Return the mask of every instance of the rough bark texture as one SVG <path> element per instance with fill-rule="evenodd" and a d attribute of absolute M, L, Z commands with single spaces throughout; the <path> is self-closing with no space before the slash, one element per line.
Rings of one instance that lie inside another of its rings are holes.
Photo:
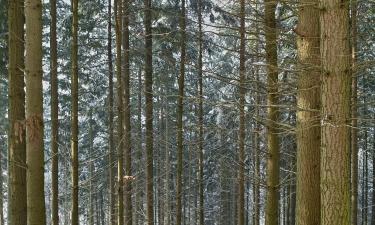
<path fill-rule="evenodd" d="M 124 141 L 123 122 L 124 116 L 124 112 L 123 95 L 124 91 L 122 73 L 122 50 L 121 46 L 122 36 L 122 9 L 123 9 L 121 0 L 115 0 L 115 11 L 116 27 L 115 25 L 116 33 L 116 65 L 117 87 L 117 104 L 118 119 L 117 130 L 118 138 L 117 161 L 117 205 L 117 225 L 124 225 L 124 204 L 123 197 L 124 199 L 123 190 L 123 161 Z"/>
<path fill-rule="evenodd" d="M 144 16 L 145 36 L 145 97 L 146 111 L 145 109 L 146 125 L 146 141 L 145 139 L 146 147 L 146 195 L 147 201 L 146 205 L 147 211 L 147 225 L 154 225 L 153 193 L 153 91 L 152 87 L 153 83 L 153 77 L 152 50 L 152 4 L 151 0 L 144 0 L 145 10 Z"/>
<path fill-rule="evenodd" d="M 299 11 L 299 22 L 296 29 L 299 66 L 299 70 L 297 100 L 297 169 L 297 195 L 296 220 L 298 225 L 320 225 L 320 198 L 316 198 L 320 195 L 320 122 L 319 117 L 320 111 L 320 47 L 319 36 L 320 34 L 318 1 L 300 0 Z"/>
<path fill-rule="evenodd" d="M 131 167 L 132 169 L 131 146 L 131 122 L 130 118 L 131 114 L 130 101 L 130 77 L 129 54 L 130 47 L 129 44 L 129 0 L 124 0 L 124 4 L 123 13 L 124 13 L 123 20 L 123 39 L 124 63 L 123 67 L 124 85 L 124 109 L 123 107 L 124 115 L 124 135 L 125 167 L 125 176 L 128 177 L 124 179 L 124 189 L 125 211 L 125 225 L 132 225 L 132 174 Z"/>
<path fill-rule="evenodd" d="M 51 88 L 51 131 L 52 129 L 51 136 L 52 168 L 51 174 L 52 186 L 52 225 L 59 225 L 58 204 L 58 190 L 59 192 L 58 183 L 58 161 L 59 157 L 58 152 L 58 99 L 58 94 L 57 61 L 57 51 L 56 28 L 56 19 L 57 21 L 56 12 L 56 0 L 50 0 L 50 14 L 51 18 L 50 35 L 50 56 L 51 76 L 50 80 Z"/>
<path fill-rule="evenodd" d="M 238 225 L 244 225 L 245 223 L 245 189 L 245 95 L 246 91 L 245 86 L 245 75 L 246 77 L 245 58 L 245 0 L 241 0 L 240 3 L 240 52 L 239 50 L 240 56 L 239 79 L 239 122 L 238 145 L 238 179 L 238 194 L 237 205 L 238 210 L 237 219 Z"/>
<path fill-rule="evenodd" d="M 176 190 L 176 225 L 182 225 L 182 200 L 183 196 L 182 187 L 183 177 L 182 179 L 183 167 L 183 118 L 182 120 L 183 114 L 184 87 L 185 77 L 185 68 L 186 46 L 186 35 L 185 28 L 186 30 L 185 13 L 185 0 L 181 0 L 180 28 L 181 37 L 180 44 L 181 57 L 180 60 L 180 72 L 178 82 L 178 92 L 177 115 L 177 167 Z"/>
<path fill-rule="evenodd" d="M 78 0 L 72 0 L 72 11 L 73 15 L 72 32 L 72 57 L 71 55 L 72 63 L 71 90 L 72 107 L 71 118 L 71 144 L 72 166 L 72 200 L 71 219 L 72 225 L 79 225 L 78 198 L 78 161 Z"/>
<path fill-rule="evenodd" d="M 321 24 L 321 49 L 322 71 L 322 83 L 321 96 L 322 102 L 321 139 L 321 199 L 322 203 L 321 212 L 321 225 L 328 225 L 337 224 L 344 225 L 350 225 L 350 176 L 350 130 L 348 125 L 350 116 L 350 84 L 351 80 L 350 67 L 349 28 L 349 19 L 348 0 L 321 0 L 321 6 L 320 22 Z"/>
<path fill-rule="evenodd" d="M 278 208 L 279 196 L 278 192 L 279 186 L 279 144 L 279 139 L 277 133 L 278 109 L 275 107 L 278 103 L 278 98 L 277 94 L 278 90 L 278 76 L 277 53 L 277 46 L 275 13 L 277 1 L 267 0 L 265 2 L 265 31 L 266 47 L 267 75 L 267 104 L 269 105 L 267 119 L 267 142 L 268 151 L 267 166 L 267 191 L 265 215 L 265 225 L 278 225 Z"/>
<path fill-rule="evenodd" d="M 43 109 L 43 92 L 42 79 L 43 75 L 42 66 L 42 4 L 41 0 L 26 0 L 25 5 L 26 31 L 26 38 L 25 42 L 26 50 L 25 64 L 26 80 L 26 137 L 27 185 L 27 225 L 46 225 L 44 183 L 44 154 Z"/>
<path fill-rule="evenodd" d="M 25 113 L 24 72 L 24 14 L 24 0 L 14 0 L 9 2 L 8 11 L 8 22 L 9 38 L 8 42 L 9 58 L 8 72 L 9 74 L 8 80 L 9 88 L 9 111 L 8 113 L 9 117 L 8 160 L 9 165 L 8 166 L 8 203 L 8 224 L 27 225 L 26 217 L 27 213 L 26 196 L 26 156 L 25 133 L 23 123 L 25 120 Z"/>

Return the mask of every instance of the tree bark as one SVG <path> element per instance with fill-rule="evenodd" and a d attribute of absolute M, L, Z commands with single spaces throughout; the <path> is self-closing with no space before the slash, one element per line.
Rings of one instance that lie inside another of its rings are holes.
<path fill-rule="evenodd" d="M 320 195 L 320 139 L 320 127 L 319 112 L 321 103 L 320 98 L 320 44 L 319 37 L 320 33 L 318 1 L 301 0 L 299 4 L 299 21 L 296 29 L 299 66 L 299 70 L 297 100 L 297 169 L 297 196 L 296 219 L 298 225 L 320 225 L 320 199 L 316 197 Z"/>
<path fill-rule="evenodd" d="M 25 21 L 24 14 L 24 0 L 15 0 L 9 1 L 8 12 L 8 27 L 9 33 L 8 40 L 9 62 L 8 66 L 9 80 L 9 90 L 8 94 L 9 98 L 9 110 L 8 114 L 9 118 L 8 149 L 8 221 L 9 224 L 26 225 L 27 223 L 27 219 L 25 215 L 27 215 L 26 186 L 26 151 L 24 125 L 23 124 L 25 120 L 24 66 L 24 25 Z"/>
<path fill-rule="evenodd" d="M 357 103 L 358 98 L 357 87 L 357 74 L 355 70 L 356 63 L 357 41 L 357 0 L 352 0 L 351 3 L 351 49 L 352 57 L 351 61 L 352 67 L 352 106 L 351 110 L 352 116 L 351 142 L 351 188 L 351 225 L 358 225 L 358 127 L 358 123 L 357 118 L 358 114 Z"/>
<path fill-rule="evenodd" d="M 27 185 L 27 225 L 46 225 L 44 186 L 44 148 L 43 95 L 42 76 L 43 78 L 42 61 L 42 4 L 41 0 L 27 0 L 25 4 L 26 32 L 26 38 L 25 42 L 26 50 L 25 64 L 26 80 L 26 137 Z"/>
<path fill-rule="evenodd" d="M 177 115 L 177 162 L 176 195 L 176 225 L 182 225 L 182 202 L 183 194 L 182 190 L 183 174 L 183 138 L 183 110 L 184 102 L 183 104 L 184 96 L 185 69 L 186 45 L 186 35 L 185 28 L 186 30 L 185 13 L 185 0 L 181 0 L 180 25 L 181 40 L 180 41 L 181 52 L 180 65 L 180 73 L 178 81 L 178 92 Z"/>
<path fill-rule="evenodd" d="M 58 147 L 58 136 L 59 134 L 58 129 L 59 125 L 58 116 L 58 94 L 57 61 L 57 50 L 56 27 L 56 23 L 57 19 L 56 10 L 57 5 L 56 0 L 51 0 L 50 5 L 50 14 L 51 18 L 50 33 L 50 57 L 51 76 L 50 80 L 51 88 L 51 128 L 52 132 L 51 137 L 52 167 L 51 175 L 52 187 L 52 225 L 59 225 L 58 204 L 58 194 L 59 190 L 58 185 L 58 168 L 59 170 L 58 163 L 59 158 Z"/>
<path fill-rule="evenodd" d="M 89 112 L 89 158 L 88 156 L 89 163 L 88 161 L 89 167 L 89 205 L 88 209 L 89 211 L 88 215 L 89 219 L 89 225 L 94 225 L 94 202 L 93 185 L 94 173 L 93 175 L 94 170 L 93 165 L 93 161 L 94 159 L 92 155 L 93 153 L 93 129 L 92 125 L 93 127 L 92 121 L 93 123 L 92 113 L 92 109 L 90 109 Z"/>
<path fill-rule="evenodd" d="M 110 225 L 115 225 L 116 221 L 114 214 L 114 204 L 115 200 L 114 191 L 114 173 L 115 175 L 114 166 L 114 133 L 113 131 L 114 129 L 113 116 L 114 118 L 113 107 L 114 96 L 113 91 L 113 80 L 112 47 L 112 16 L 111 1 L 108 1 L 108 34 L 107 41 L 108 67 L 109 85 L 108 102 L 109 100 L 108 107 L 108 113 L 109 119 L 108 117 L 109 146 L 108 163 L 109 167 L 108 169 L 109 189 L 108 187 L 109 195 L 109 220 Z"/>
<path fill-rule="evenodd" d="M 267 0 L 265 2 L 265 31 L 266 47 L 267 75 L 267 104 L 271 107 L 268 107 L 267 117 L 268 121 L 267 126 L 268 151 L 267 166 L 267 190 L 265 218 L 265 225 L 278 225 L 278 215 L 279 195 L 278 197 L 279 181 L 279 140 L 277 132 L 277 122 L 279 115 L 277 108 L 274 106 L 278 104 L 278 75 L 277 52 L 277 45 L 276 24 L 275 13 L 277 1 Z"/>
<path fill-rule="evenodd" d="M 246 95 L 245 83 L 246 69 L 245 65 L 246 61 L 245 56 L 245 0 L 240 0 L 240 26 L 239 30 L 240 36 L 240 51 L 239 49 L 240 56 L 239 79 L 239 123 L 238 146 L 238 180 L 238 189 L 237 208 L 238 215 L 237 225 L 245 225 L 245 208 L 244 210 L 245 204 L 245 93 Z"/>
<path fill-rule="evenodd" d="M 121 45 L 122 35 L 122 9 L 123 9 L 121 0 L 115 0 L 115 4 L 116 32 L 116 65 L 117 87 L 117 98 L 118 106 L 117 104 L 118 119 L 117 130 L 119 145 L 118 143 L 117 158 L 117 166 L 118 164 L 117 173 L 117 201 L 118 205 L 117 216 L 117 225 L 124 225 L 124 217 L 123 184 L 124 179 L 123 176 L 123 160 L 124 142 L 125 142 L 123 122 L 124 116 L 124 107 L 123 98 L 124 88 L 122 74 L 122 59 L 121 55 L 122 51 Z"/>
<path fill-rule="evenodd" d="M 203 117 L 203 37 L 202 22 L 203 24 L 202 17 L 202 0 L 198 0 L 198 27 L 199 31 L 198 38 L 199 51 L 198 56 L 198 79 L 199 79 L 198 83 L 199 107 L 198 117 L 199 129 L 199 137 L 198 146 L 199 150 L 198 161 L 198 185 L 199 191 L 198 189 L 199 195 L 199 225 L 204 225 L 204 184 L 203 180 L 204 174 L 204 157 L 203 146 L 204 142 Z"/>
<path fill-rule="evenodd" d="M 152 49 L 152 0 L 144 0 L 145 10 L 144 18 L 145 32 L 145 86 L 146 122 L 146 182 L 147 201 L 146 205 L 147 211 L 147 225 L 154 225 L 153 193 L 153 87 L 152 89 L 153 82 L 153 78 Z"/>
<path fill-rule="evenodd" d="M 320 21 L 321 25 L 321 53 L 322 67 L 321 100 L 322 100 L 321 143 L 321 224 L 326 225 L 337 224 L 346 225 L 350 225 L 350 142 L 350 130 L 348 125 L 350 116 L 350 84 L 351 80 L 350 67 L 349 26 L 349 13 L 347 1 L 331 0 L 321 0 L 321 7 Z"/>
<path fill-rule="evenodd" d="M 129 7 L 130 5 L 129 0 L 124 0 L 123 17 L 123 39 L 124 63 L 123 67 L 124 71 L 124 125 L 124 140 L 125 162 L 125 175 L 128 179 L 124 179 L 125 209 L 125 225 L 132 225 L 132 173 L 131 169 L 132 165 L 131 148 L 131 123 L 130 118 L 131 114 L 130 97 L 130 70 L 129 53 L 130 49 L 129 42 Z"/>

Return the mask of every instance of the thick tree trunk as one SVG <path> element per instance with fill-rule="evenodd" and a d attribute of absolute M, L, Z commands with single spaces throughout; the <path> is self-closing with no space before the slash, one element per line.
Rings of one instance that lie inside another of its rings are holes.
<path fill-rule="evenodd" d="M 25 215 L 27 215 L 26 194 L 26 154 L 25 135 L 24 128 L 22 124 L 25 119 L 24 66 L 24 0 L 14 0 L 9 2 L 8 11 L 8 22 L 9 38 L 8 42 L 9 58 L 8 70 L 9 76 L 9 94 L 9 109 L 8 114 L 9 118 L 8 147 L 8 219 L 8 224 L 27 225 L 27 219 Z"/>
<path fill-rule="evenodd" d="M 51 131 L 52 129 L 51 136 L 52 168 L 51 174 L 52 186 L 52 225 L 59 225 L 58 204 L 58 190 L 59 192 L 58 183 L 58 161 L 59 157 L 58 148 L 58 128 L 59 124 L 58 117 L 58 94 L 57 61 L 57 50 L 56 23 L 57 19 L 56 10 L 56 0 L 51 0 L 50 5 L 50 14 L 51 18 L 50 33 L 50 62 L 51 76 L 50 80 L 51 86 Z"/>
<path fill-rule="evenodd" d="M 132 173 L 131 168 L 132 168 L 131 145 L 131 123 L 130 118 L 131 114 L 130 101 L 130 71 L 129 52 L 130 48 L 129 43 L 129 7 L 130 5 L 129 0 L 124 0 L 123 17 L 123 39 L 124 63 L 123 67 L 124 71 L 124 109 L 123 107 L 124 115 L 124 140 L 125 162 L 125 175 L 124 186 L 125 214 L 125 225 L 132 225 Z"/>
<path fill-rule="evenodd" d="M 114 5 L 115 3 L 116 35 L 116 65 L 117 87 L 117 98 L 118 106 L 117 104 L 118 119 L 117 130 L 119 145 L 118 143 L 117 158 L 117 166 L 118 164 L 117 173 L 117 225 L 124 225 L 124 219 L 123 182 L 124 181 L 123 174 L 123 164 L 124 138 L 124 126 L 123 128 L 124 111 L 123 96 L 124 90 L 122 74 L 122 56 L 121 58 L 122 51 L 121 47 L 122 33 L 122 9 L 123 9 L 121 0 L 115 0 Z"/>
<path fill-rule="evenodd" d="M 297 35 L 297 42 L 299 65 L 299 69 L 297 101 L 297 174 L 297 197 L 296 220 L 298 225 L 320 225 L 320 199 L 316 197 L 320 195 L 320 136 L 320 107 L 321 103 L 320 98 L 320 44 L 319 37 L 320 33 L 318 1 L 311 2 L 310 0 L 301 0 L 299 8 L 299 22 L 295 31 Z"/>
<path fill-rule="evenodd" d="M 321 156 L 321 225 L 328 225 L 337 224 L 344 225 L 350 225 L 350 176 L 350 130 L 348 125 L 350 116 L 350 84 L 351 80 L 350 67 L 349 28 L 349 18 L 348 1 L 330 0 L 322 0 L 320 6 L 322 10 L 320 15 L 321 31 L 321 48 L 322 72 L 321 95 L 322 105 Z"/>
<path fill-rule="evenodd" d="M 145 86 L 146 122 L 146 182 L 147 201 L 146 205 L 147 211 L 147 225 L 154 225 L 153 193 L 153 87 L 152 89 L 153 82 L 153 78 L 152 47 L 152 0 L 144 0 L 145 10 L 144 16 L 145 34 Z"/>
<path fill-rule="evenodd" d="M 239 49 L 240 56 L 239 79 L 239 122 L 238 145 L 238 190 L 237 209 L 238 225 L 244 225 L 245 223 L 245 189 L 245 95 L 246 91 L 245 86 L 245 82 L 246 70 L 245 65 L 246 61 L 245 56 L 245 0 L 240 0 L 240 27 L 239 31 L 240 35 L 240 51 Z"/>
<path fill-rule="evenodd" d="M 72 166 L 72 202 L 71 219 L 72 225 L 79 225 L 78 190 L 78 181 L 79 177 L 78 172 L 78 113 L 78 0 L 72 0 L 72 11 L 73 15 L 72 32 L 72 65 L 71 88 L 72 103 L 71 122 L 71 144 Z"/>
<path fill-rule="evenodd" d="M 278 104 L 278 75 L 277 52 L 277 45 L 276 24 L 275 13 L 277 1 L 267 0 L 265 2 L 265 28 L 266 50 L 267 72 L 267 104 L 269 105 L 268 109 L 267 138 L 268 153 L 267 162 L 267 191 L 265 215 L 265 225 L 278 225 L 278 208 L 279 196 L 278 192 L 279 186 L 279 144 L 279 140 L 277 132 L 277 122 L 279 115 L 276 105 Z"/>
<path fill-rule="evenodd" d="M 41 0 L 28 0 L 25 5 L 26 31 L 26 38 L 25 42 L 26 50 L 25 64 L 26 80 L 26 137 L 27 185 L 27 225 L 46 225 L 44 186 L 44 150 L 43 95 L 42 76 L 43 78 L 42 61 L 42 4 Z"/>
<path fill-rule="evenodd" d="M 182 193 L 183 177 L 183 144 L 184 140 L 183 135 L 183 110 L 184 102 L 183 104 L 184 96 L 185 69 L 186 45 L 186 35 L 185 28 L 186 30 L 185 13 L 185 0 L 181 0 L 181 7 L 180 22 L 179 20 L 180 26 L 181 37 L 180 44 L 181 50 L 180 69 L 180 73 L 178 81 L 178 92 L 177 115 L 177 162 L 176 195 L 176 225 L 182 225 L 182 205 L 183 191 Z"/>

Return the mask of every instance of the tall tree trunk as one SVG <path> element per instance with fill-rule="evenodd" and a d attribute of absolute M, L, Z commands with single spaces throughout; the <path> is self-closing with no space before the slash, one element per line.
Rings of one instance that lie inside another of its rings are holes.
<path fill-rule="evenodd" d="M 168 116 L 169 107 L 168 106 L 168 99 L 169 98 L 165 97 L 165 105 L 166 103 L 165 110 L 166 111 L 165 118 L 165 132 L 164 136 L 165 148 L 165 176 L 164 191 L 165 195 L 164 208 L 164 225 L 170 225 L 171 223 L 170 196 L 170 161 L 169 140 L 169 122 L 168 122 L 170 118 Z"/>
<path fill-rule="evenodd" d="M 78 181 L 79 177 L 78 172 L 78 0 L 72 0 L 72 11 L 73 15 L 72 32 L 72 66 L 71 89 L 72 102 L 71 123 L 71 144 L 72 166 L 72 204 L 71 219 L 72 225 L 79 225 L 78 198 L 78 188 L 79 190 Z"/>
<path fill-rule="evenodd" d="M 198 189 L 199 195 L 199 225 L 204 225 L 204 185 L 203 181 L 204 171 L 204 156 L 203 147 L 204 141 L 203 118 L 203 37 L 202 22 L 203 24 L 202 17 L 202 0 L 198 0 L 198 26 L 199 32 L 198 37 L 199 37 L 198 41 L 199 45 L 198 61 L 198 79 L 199 79 L 198 83 L 199 107 L 198 117 L 199 129 L 199 137 L 198 146 L 199 150 L 198 163 L 198 185 L 199 191 Z"/>
<path fill-rule="evenodd" d="M 277 133 L 277 122 L 279 115 L 277 108 L 275 107 L 278 103 L 278 75 L 277 52 L 277 45 L 276 24 L 275 13 L 277 1 L 267 0 L 265 2 L 265 28 L 266 50 L 267 72 L 267 96 L 268 110 L 267 137 L 268 141 L 267 146 L 268 146 L 267 169 L 267 189 L 266 206 L 265 217 L 266 225 L 278 225 L 278 206 L 279 198 L 278 194 L 279 184 L 279 139 Z"/>
<path fill-rule="evenodd" d="M 5 144 L 4 145 L 0 139 L 0 225 L 4 225 L 4 196 L 3 175 L 3 151 L 2 146 L 6 145 Z"/>
<path fill-rule="evenodd" d="M 124 63 L 123 67 L 124 71 L 124 109 L 123 107 L 124 115 L 124 140 L 125 162 L 125 175 L 126 177 L 124 181 L 125 207 L 125 225 L 132 225 L 132 175 L 131 166 L 132 168 L 131 159 L 131 132 L 130 109 L 130 71 L 129 52 L 130 48 L 129 43 L 129 7 L 130 5 L 129 0 L 124 0 L 124 4 L 123 13 L 124 11 L 123 20 L 123 39 Z"/>
<path fill-rule="evenodd" d="M 320 198 L 317 198 L 320 194 L 320 122 L 319 118 L 321 101 L 320 100 L 320 42 L 319 37 L 320 33 L 318 1 L 301 0 L 299 4 L 299 21 L 296 29 L 299 66 L 298 88 L 297 99 L 297 170 L 297 197 L 296 220 L 298 225 L 320 225 Z"/>
<path fill-rule="evenodd" d="M 186 45 L 186 34 L 185 29 L 186 31 L 185 12 L 185 0 L 181 0 L 180 25 L 180 31 L 181 35 L 180 46 L 181 55 L 180 62 L 180 73 L 178 81 L 178 92 L 177 115 L 177 162 L 176 195 L 176 225 L 182 225 L 182 199 L 183 195 L 182 188 L 183 183 L 182 179 L 183 175 L 183 138 L 183 110 L 184 102 L 183 104 L 184 96 L 185 69 Z"/>
<path fill-rule="evenodd" d="M 142 164 L 142 140 L 143 142 L 142 135 L 142 80 L 141 75 L 142 77 L 142 71 L 140 67 L 138 74 L 138 86 L 137 107 L 137 124 L 138 140 L 136 156 L 138 165 L 137 167 L 138 169 L 136 180 L 136 186 L 138 187 L 134 188 L 137 190 L 136 195 L 136 205 L 135 216 L 134 221 L 135 219 L 135 224 L 143 224 L 143 217 L 141 217 L 141 212 L 143 212 L 143 190 L 142 186 L 144 179 L 143 180 L 144 176 L 143 170 L 140 169 L 140 168 Z"/>
<path fill-rule="evenodd" d="M 9 118 L 8 149 L 8 220 L 8 224 L 27 225 L 27 219 L 25 215 L 27 215 L 26 194 L 26 156 L 25 133 L 22 123 L 25 119 L 24 66 L 24 0 L 15 0 L 9 1 L 8 12 L 8 23 L 9 37 L 8 41 L 9 61 L 8 68 L 9 78 L 9 109 L 8 114 Z"/>
<path fill-rule="evenodd" d="M 372 198 L 371 215 L 371 224 L 375 224 L 375 193 L 374 189 L 375 185 L 375 151 L 375 129 L 373 129 L 373 141 L 372 161 L 372 180 L 372 185 L 373 189 L 372 194 Z M 372 119 L 375 119 L 375 115 L 374 118 Z"/>
<path fill-rule="evenodd" d="M 114 128 L 113 117 L 114 117 L 113 108 L 114 97 L 113 90 L 113 80 L 112 47 L 112 17 L 111 0 L 108 0 L 108 34 L 107 41 L 108 47 L 107 45 L 108 63 L 109 88 L 108 101 L 109 101 L 108 108 L 108 112 L 109 116 L 108 121 L 109 143 L 108 165 L 109 165 L 108 171 L 109 187 L 108 189 L 109 193 L 109 225 L 115 225 L 116 221 L 114 214 L 115 197 L 114 194 L 114 173 L 115 175 L 114 166 L 114 131 L 113 133 Z"/>
<path fill-rule="evenodd" d="M 321 10 L 320 18 L 321 28 L 321 50 L 322 70 L 321 97 L 322 103 L 321 160 L 321 224 L 326 225 L 337 224 L 346 225 L 350 225 L 350 142 L 350 135 L 348 123 L 350 116 L 350 83 L 351 79 L 350 66 L 349 29 L 349 13 L 347 1 L 331 0 L 323 0 L 320 2 Z"/>
<path fill-rule="evenodd" d="M 27 188 L 27 225 L 46 225 L 44 186 L 44 147 L 43 97 L 43 92 L 42 79 L 43 75 L 42 64 L 42 4 L 41 0 L 28 0 L 25 5 L 26 31 L 26 38 L 25 42 L 26 50 L 25 64 L 26 80 L 26 136 Z"/>
<path fill-rule="evenodd" d="M 245 0 L 240 0 L 240 27 L 239 31 L 240 35 L 240 51 L 239 49 L 240 56 L 239 79 L 239 123 L 238 146 L 238 192 L 237 207 L 238 225 L 244 225 L 245 223 L 244 217 L 245 209 L 244 210 L 245 204 L 245 108 L 245 92 L 246 94 L 245 83 L 246 69 L 245 65 L 246 61 L 245 56 Z"/>
<path fill-rule="evenodd" d="M 94 211 L 93 183 L 94 176 L 93 171 L 94 173 L 93 163 L 94 157 L 92 156 L 93 152 L 93 129 L 92 125 L 93 127 L 92 121 L 93 123 L 92 113 L 92 109 L 90 109 L 89 112 L 89 157 L 89 208 L 88 206 L 89 211 L 88 215 L 89 219 L 89 225 L 94 225 Z"/>
<path fill-rule="evenodd" d="M 58 204 L 58 190 L 59 192 L 58 183 L 58 161 L 59 157 L 58 148 L 58 129 L 59 125 L 58 116 L 58 94 L 57 61 L 57 50 L 56 23 L 57 19 L 56 10 L 56 0 L 51 0 L 50 5 L 50 14 L 51 18 L 50 33 L 50 62 L 51 76 L 50 80 L 51 86 L 51 128 L 52 132 L 51 139 L 52 165 L 51 177 L 52 185 L 52 225 L 59 225 Z"/>
<path fill-rule="evenodd" d="M 368 142 L 368 135 L 367 128 L 365 128 L 364 131 L 364 141 L 362 151 L 363 155 L 362 160 L 363 158 L 362 165 L 362 214 L 362 225 L 367 225 L 367 218 L 368 208 L 367 210 L 368 202 L 367 204 L 368 198 L 368 148 L 367 150 Z M 363 115 L 366 115 L 367 109 L 366 111 L 367 106 L 364 106 Z M 365 97 L 363 102 L 364 104 L 366 103 L 366 99 Z"/>
<path fill-rule="evenodd" d="M 147 225 L 154 225 L 153 193 L 153 87 L 152 89 L 153 82 L 153 78 L 152 49 L 152 0 L 144 0 L 145 10 L 144 16 L 145 34 L 145 86 L 146 122 L 146 165 L 146 181 L 147 203 Z"/>
<path fill-rule="evenodd" d="M 123 175 L 123 162 L 124 138 L 125 140 L 123 129 L 124 131 L 123 123 L 124 115 L 124 111 L 123 96 L 124 90 L 122 74 L 121 39 L 122 41 L 122 9 L 123 9 L 121 0 L 115 0 L 114 5 L 115 3 L 116 33 L 116 65 L 117 87 L 117 98 L 118 106 L 117 104 L 118 119 L 117 130 L 119 145 L 118 143 L 117 158 L 117 166 L 118 164 L 117 173 L 117 205 L 118 203 L 117 212 L 117 225 L 124 225 L 124 218 L 123 185 L 124 180 Z"/>
<path fill-rule="evenodd" d="M 356 63 L 357 41 L 357 0 L 352 0 L 351 3 L 351 44 L 352 62 L 351 60 L 352 68 L 352 106 L 351 111 L 352 115 L 351 144 L 351 225 L 358 225 L 358 127 L 357 129 L 358 123 L 357 118 L 358 114 L 357 110 L 357 101 L 358 97 L 357 88 L 357 74 L 355 69 Z"/>

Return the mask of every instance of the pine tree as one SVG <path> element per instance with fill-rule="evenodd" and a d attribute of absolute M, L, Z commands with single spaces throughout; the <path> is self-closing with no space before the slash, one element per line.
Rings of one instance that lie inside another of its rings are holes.
<path fill-rule="evenodd" d="M 350 147 L 349 143 L 350 137 L 350 130 L 348 125 L 350 116 L 350 84 L 351 80 L 350 67 L 349 28 L 348 1 L 328 0 L 324 0 L 320 2 L 322 11 L 320 15 L 321 31 L 321 42 L 320 46 L 321 50 L 322 69 L 321 98 L 322 102 L 321 159 L 321 224 L 326 225 L 337 224 L 346 225 L 350 224 L 350 158 Z"/>
<path fill-rule="evenodd" d="M 25 42 L 26 48 L 25 66 L 26 78 L 26 148 L 27 170 L 27 225 L 46 225 L 44 183 L 44 139 L 43 104 L 43 93 L 42 78 L 43 74 L 42 65 L 42 4 L 41 0 L 27 0 L 25 6 L 26 30 L 26 38 Z"/>

